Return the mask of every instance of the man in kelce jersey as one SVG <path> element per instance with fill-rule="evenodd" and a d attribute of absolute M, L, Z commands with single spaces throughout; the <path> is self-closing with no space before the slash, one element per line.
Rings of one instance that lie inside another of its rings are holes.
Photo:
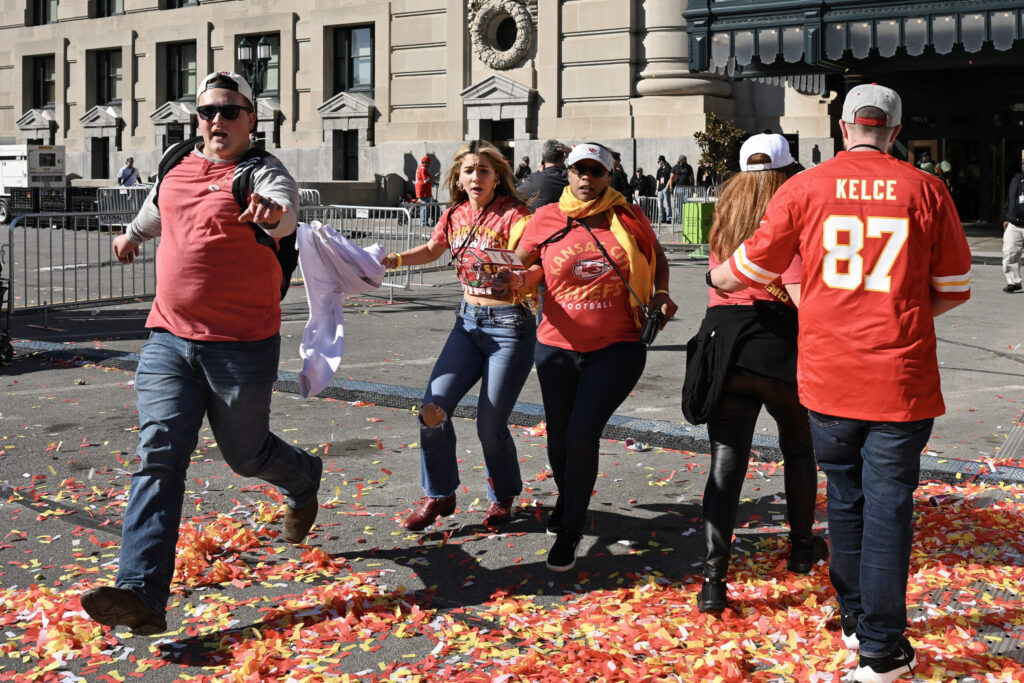
<path fill-rule="evenodd" d="M 849 91 L 840 123 L 845 149 L 833 159 L 791 178 L 772 198 L 757 232 L 726 261 L 707 274 L 708 284 L 726 292 L 770 284 L 799 252 L 802 258 L 798 375 L 800 401 L 808 408 L 816 458 L 827 479 L 831 579 L 838 595 L 844 642 L 861 650 L 854 681 L 888 683 L 911 671 L 917 662 L 914 649 L 906 638 L 906 591 L 912 535 L 913 493 L 918 483 L 921 453 L 931 433 L 934 418 L 946 411 L 941 396 L 933 318 L 968 300 L 971 257 L 954 204 L 942 181 L 886 154 L 900 130 L 901 100 L 893 90 L 867 83 Z"/>

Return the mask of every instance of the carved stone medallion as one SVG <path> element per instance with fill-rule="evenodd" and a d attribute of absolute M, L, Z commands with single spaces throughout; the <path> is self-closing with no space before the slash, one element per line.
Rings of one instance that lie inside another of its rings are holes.
<path fill-rule="evenodd" d="M 537 0 L 470 0 L 467 5 L 470 36 L 474 53 L 486 65 L 496 70 L 510 70 L 529 56 L 536 28 Z"/>

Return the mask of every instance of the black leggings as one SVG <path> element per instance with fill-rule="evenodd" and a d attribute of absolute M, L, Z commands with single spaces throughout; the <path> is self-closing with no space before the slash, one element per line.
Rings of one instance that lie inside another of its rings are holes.
<path fill-rule="evenodd" d="M 741 490 L 747 470 L 756 419 L 763 404 L 778 425 L 780 446 L 784 459 L 784 483 L 791 544 L 805 547 L 811 544 L 817 485 L 817 474 L 806 408 L 799 403 L 796 385 L 784 381 L 757 375 L 734 374 L 727 379 L 721 396 L 708 419 L 708 431 L 711 444 L 711 465 L 703 497 L 703 514 L 706 548 L 703 572 L 707 579 L 725 580 L 731 553 L 731 541 L 736 521 Z"/>
<path fill-rule="evenodd" d="M 604 428 L 616 409 L 627 398 L 642 374 L 646 360 L 646 346 L 640 341 L 615 343 L 595 351 L 580 352 L 558 348 L 538 342 L 535 348 L 535 361 L 545 409 L 549 461 L 559 493 L 554 512 L 560 526 L 573 533 L 583 533 L 588 507 L 598 474 L 600 438 Z"/>

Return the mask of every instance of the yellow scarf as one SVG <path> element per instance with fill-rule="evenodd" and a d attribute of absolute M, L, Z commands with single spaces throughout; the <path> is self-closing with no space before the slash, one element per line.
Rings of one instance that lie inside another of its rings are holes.
<path fill-rule="evenodd" d="M 570 187 L 566 185 L 558 203 L 559 209 L 569 217 L 579 219 L 603 213 L 607 217 L 611 232 L 621 247 L 626 251 L 629 269 L 628 280 L 630 286 L 637 295 L 642 298 L 644 306 L 640 305 L 632 295 L 628 295 L 631 315 L 638 329 L 642 327 L 645 316 L 645 308 L 650 299 L 653 288 L 655 264 L 653 255 L 649 258 L 642 253 L 633 234 L 623 223 L 615 207 L 622 206 L 628 215 L 632 216 L 630 206 L 620 192 L 609 187 L 598 197 L 588 202 L 581 201 L 572 194 Z"/>

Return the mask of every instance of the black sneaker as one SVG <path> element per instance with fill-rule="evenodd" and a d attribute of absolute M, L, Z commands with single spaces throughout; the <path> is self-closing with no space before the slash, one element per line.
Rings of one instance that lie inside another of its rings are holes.
<path fill-rule="evenodd" d="M 154 613 L 145 605 L 140 597 L 132 589 L 109 586 L 102 586 L 85 591 L 80 598 L 83 609 L 92 619 L 107 626 L 127 626 L 137 635 L 153 635 L 167 631 L 166 619 L 164 615 Z"/>
<path fill-rule="evenodd" d="M 853 680 L 862 683 L 892 683 L 900 678 L 905 674 L 913 674 L 913 669 L 918 663 L 914 649 L 906 638 L 901 638 L 896 649 L 888 655 L 881 657 L 871 657 L 861 654 L 859 658 L 859 664 L 854 673 Z"/>
<path fill-rule="evenodd" d="M 840 621 L 842 632 L 842 638 L 847 648 L 851 650 L 855 650 L 859 648 L 859 640 L 857 634 L 857 626 L 861 615 L 858 613 L 852 613 L 848 614 L 840 614 Z"/>
<path fill-rule="evenodd" d="M 557 533 L 555 543 L 548 554 L 547 565 L 548 569 L 558 572 L 570 571 L 576 564 L 576 551 L 582 536 L 577 533 L 560 529 Z"/>
<path fill-rule="evenodd" d="M 1022 283 L 1012 283 L 1006 285 L 1003 289 L 1004 292 L 1009 293 L 1017 292 L 1022 290 Z"/>

